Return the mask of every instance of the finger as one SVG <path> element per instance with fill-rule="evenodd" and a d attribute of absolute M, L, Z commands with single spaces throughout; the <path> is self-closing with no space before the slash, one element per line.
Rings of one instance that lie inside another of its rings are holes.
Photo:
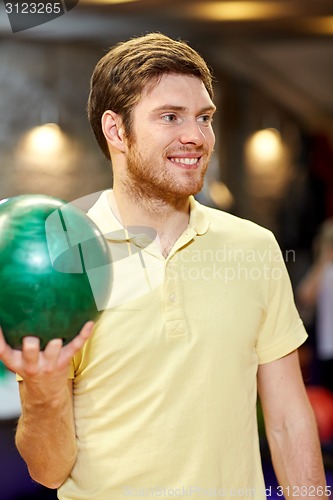
<path fill-rule="evenodd" d="M 47 343 L 46 347 L 43 353 L 44 362 L 44 367 L 45 371 L 49 372 L 55 369 L 56 365 L 57 365 L 61 350 L 63 343 L 62 339 L 60 338 L 55 338 L 57 339 L 53 339 Z"/>
<path fill-rule="evenodd" d="M 21 351 L 16 349 L 11 348 L 11 347 L 6 341 L 3 332 L 2 328 L 0 326 L 0 359 L 6 366 L 10 371 L 17 372 L 21 365 Z"/>
<path fill-rule="evenodd" d="M 85 340 L 84 341 L 84 342 L 89 338 L 92 332 L 95 325 L 96 324 L 92 321 L 88 321 L 83 327 L 80 332 L 78 336 Z"/>
<path fill-rule="evenodd" d="M 78 335 L 69 343 L 63 347 L 61 355 L 62 361 L 67 362 L 81 349 L 86 341 L 92 333 L 94 326 L 94 322 L 88 321 L 83 327 Z"/>
<path fill-rule="evenodd" d="M 10 349 L 4 338 L 3 332 L 1 326 L 0 327 L 0 359 L 4 361 L 8 354 L 8 352 Z"/>
<path fill-rule="evenodd" d="M 40 345 L 40 341 L 38 337 L 32 336 L 27 336 L 23 338 L 22 345 L 22 359 L 25 369 L 27 373 L 32 375 L 38 372 L 39 365 Z"/>
<path fill-rule="evenodd" d="M 94 324 L 94 322 L 90 321 L 86 323 L 85 324 L 78 335 L 66 346 L 65 345 L 64 351 L 71 353 L 71 357 L 72 356 L 78 352 L 83 346 L 86 341 L 90 336 L 93 330 Z"/>

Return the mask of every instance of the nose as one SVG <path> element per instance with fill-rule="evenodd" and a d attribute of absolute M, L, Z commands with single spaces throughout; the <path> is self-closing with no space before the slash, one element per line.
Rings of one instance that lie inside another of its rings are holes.
<path fill-rule="evenodd" d="M 201 146 L 204 142 L 206 138 L 204 133 L 201 128 L 199 124 L 196 120 L 185 120 L 181 130 L 179 139 L 182 144 L 193 144 L 197 146 Z"/>

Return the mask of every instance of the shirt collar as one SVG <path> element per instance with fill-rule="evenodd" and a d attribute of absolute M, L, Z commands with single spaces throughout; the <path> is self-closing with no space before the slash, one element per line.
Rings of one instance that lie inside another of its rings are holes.
<path fill-rule="evenodd" d="M 131 241 L 140 246 L 145 246 L 154 240 L 157 235 L 150 229 L 151 234 L 147 233 L 147 228 L 143 228 L 138 227 L 132 230 L 124 227 L 122 225 L 115 216 L 112 211 L 109 204 L 108 198 L 112 190 L 106 190 L 101 195 L 93 206 L 88 212 L 89 217 L 96 223 L 104 236 L 107 240 L 120 242 Z M 194 197 L 190 195 L 190 215 L 189 224 L 185 234 L 193 236 L 206 234 L 209 226 L 209 221 L 200 203 L 196 201 Z"/>
<path fill-rule="evenodd" d="M 206 233 L 208 229 L 209 225 L 209 220 L 206 215 L 203 209 L 201 204 L 192 196 L 190 198 L 190 212 L 189 229 L 193 229 L 197 235 L 202 235 Z"/>

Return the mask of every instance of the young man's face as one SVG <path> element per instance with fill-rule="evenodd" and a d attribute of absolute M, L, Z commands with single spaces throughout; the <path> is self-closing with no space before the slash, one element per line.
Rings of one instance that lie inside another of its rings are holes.
<path fill-rule="evenodd" d="M 132 134 L 127 143 L 126 153 L 129 187 L 136 188 L 144 195 L 166 201 L 181 199 L 201 190 L 205 173 L 213 150 L 215 139 L 211 123 L 215 107 L 204 85 L 200 79 L 192 76 L 177 74 L 165 74 L 157 85 L 148 88 L 142 95 L 140 100 L 133 110 L 133 121 Z"/>

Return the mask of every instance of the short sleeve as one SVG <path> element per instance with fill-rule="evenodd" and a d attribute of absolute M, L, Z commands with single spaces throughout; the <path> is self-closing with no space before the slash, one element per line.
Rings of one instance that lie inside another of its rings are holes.
<path fill-rule="evenodd" d="M 270 233 L 272 240 L 270 243 L 269 262 L 266 263 L 269 270 L 266 277 L 269 280 L 267 290 L 267 300 L 262 322 L 258 334 L 256 348 L 259 364 L 264 364 L 278 359 L 290 353 L 304 343 L 308 336 L 304 326 L 295 305 L 293 292 L 290 280 L 281 251 L 273 235 Z"/>

